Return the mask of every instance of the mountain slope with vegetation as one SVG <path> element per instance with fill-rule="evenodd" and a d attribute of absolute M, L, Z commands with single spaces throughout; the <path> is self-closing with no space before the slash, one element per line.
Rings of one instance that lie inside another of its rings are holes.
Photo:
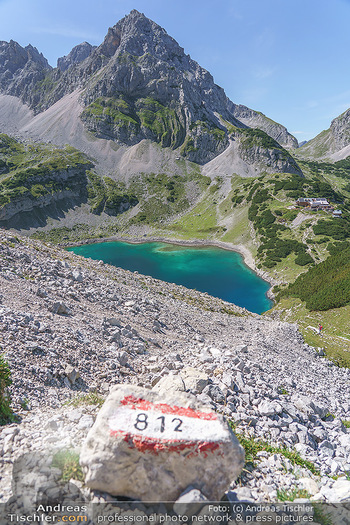
<path fill-rule="evenodd" d="M 340 242 L 329 246 L 330 255 L 323 262 L 311 267 L 277 295 L 277 304 L 272 311 L 272 315 L 276 315 L 281 319 L 297 323 L 308 344 L 321 348 L 321 355 L 325 354 L 339 366 L 350 367 L 350 327 L 349 323 L 350 315 L 350 236 L 347 241 Z M 318 324 L 323 326 L 322 334 L 318 333 Z"/>
<path fill-rule="evenodd" d="M 83 230 L 78 228 L 69 229 L 68 222 L 55 223 L 55 229 L 50 232 L 48 227 L 36 234 L 56 242 L 74 242 L 89 237 L 105 237 L 111 235 L 148 238 L 157 237 L 183 240 L 220 241 L 231 245 L 247 247 L 255 259 L 258 268 L 280 283 L 289 283 L 310 266 L 326 259 L 335 247 L 349 238 L 350 218 L 347 179 L 327 174 L 324 165 L 322 174 L 315 175 L 314 171 L 305 169 L 305 175 L 275 174 L 266 174 L 256 178 L 243 178 L 238 176 L 209 178 L 203 176 L 194 164 L 186 176 L 142 175 L 131 180 L 124 190 L 138 199 L 138 205 L 113 218 L 113 222 L 99 224 Z M 297 197 L 326 197 L 333 206 L 343 211 L 342 219 L 334 218 L 330 212 L 295 207 Z"/>
<path fill-rule="evenodd" d="M 41 208 L 50 207 L 51 213 L 57 202 L 67 206 L 79 203 L 86 200 L 87 169 L 93 165 L 85 156 L 70 146 L 60 149 L 56 147 L 40 144 L 23 144 L 4 134 L 0 134 L 0 221 L 14 225 L 19 214 L 29 212 L 34 213 Z"/>
<path fill-rule="evenodd" d="M 305 274 L 298 277 L 294 283 L 291 283 L 282 295 L 287 296 L 295 296 L 304 301 L 307 308 L 312 311 L 316 310 L 321 311 L 344 306 L 350 303 L 350 242 L 342 245 L 336 252 L 329 256 L 326 260 L 312 268 Z"/>
<path fill-rule="evenodd" d="M 113 235 L 134 236 L 160 236 L 169 238 L 219 241 L 247 247 L 254 257 L 258 268 L 280 282 L 290 282 L 310 266 L 324 260 L 335 247 L 349 238 L 350 228 L 348 167 L 346 161 L 330 164 L 301 161 L 304 174 L 264 174 L 256 178 L 242 178 L 237 175 L 211 178 L 202 175 L 198 165 L 177 160 L 184 175 L 140 174 L 125 182 L 98 176 L 92 163 L 72 147 L 59 149 L 52 146 L 24 144 L 2 134 L 0 189 L 1 193 L 1 217 L 4 225 L 31 228 L 31 234 L 37 229 L 37 236 L 61 243 L 78 241 L 93 237 L 99 238 Z M 324 211 L 313 211 L 307 208 L 294 208 L 297 197 L 324 197 L 343 212 L 341 220 Z M 259 149 L 266 139 L 260 130 L 240 130 L 247 151 L 258 144 Z M 49 204 L 60 200 L 68 206 L 71 199 L 71 212 L 58 216 L 52 215 Z M 30 223 L 30 215 L 21 212 L 41 209 L 41 220 Z"/>

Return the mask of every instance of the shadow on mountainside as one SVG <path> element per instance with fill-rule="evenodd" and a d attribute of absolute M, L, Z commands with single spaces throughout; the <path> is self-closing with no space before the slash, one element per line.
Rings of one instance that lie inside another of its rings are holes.
<path fill-rule="evenodd" d="M 56 220 L 63 219 L 66 215 L 69 212 L 74 208 L 87 202 L 87 197 L 85 196 L 81 197 L 67 199 L 63 199 L 41 208 L 37 207 L 30 211 L 24 211 L 18 213 L 6 221 L 0 221 L 0 228 L 8 229 L 13 228 L 19 230 L 28 230 L 32 228 L 46 227 L 49 219 Z"/>

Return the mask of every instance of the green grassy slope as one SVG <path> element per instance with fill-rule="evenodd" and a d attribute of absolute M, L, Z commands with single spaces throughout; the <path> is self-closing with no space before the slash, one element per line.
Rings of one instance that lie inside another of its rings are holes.
<path fill-rule="evenodd" d="M 303 335 L 306 342 L 311 346 L 323 348 L 327 357 L 334 361 L 337 365 L 341 366 L 350 367 L 350 304 L 342 307 L 330 309 L 326 311 L 310 311 L 300 299 L 291 297 L 283 297 L 278 303 L 267 315 L 277 316 L 282 320 L 288 322 L 297 323 L 300 330 Z M 324 327 L 321 336 L 313 329 L 317 329 L 319 322 Z"/>
<path fill-rule="evenodd" d="M 340 366 L 350 367 L 350 242 L 339 243 L 338 248 L 330 248 L 331 254 L 325 261 L 309 269 L 305 274 L 301 275 L 283 291 L 278 294 L 278 302 L 272 312 L 287 321 L 297 322 L 307 342 L 312 346 L 324 348 L 327 356 Z M 319 323 L 324 327 L 322 334 L 318 334 L 316 329 Z"/>
<path fill-rule="evenodd" d="M 314 160 L 325 158 L 334 152 L 335 148 L 334 139 L 330 129 L 323 130 L 323 131 L 315 137 L 309 141 L 298 150 L 298 156 L 307 159 L 316 159 Z"/>

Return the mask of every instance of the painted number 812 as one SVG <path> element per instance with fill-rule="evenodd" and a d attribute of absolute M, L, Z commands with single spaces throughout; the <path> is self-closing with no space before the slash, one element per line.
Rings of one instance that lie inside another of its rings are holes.
<path fill-rule="evenodd" d="M 148 414 L 144 413 L 139 413 L 136 418 L 136 422 L 135 422 L 134 426 L 137 430 L 142 431 L 146 430 L 149 424 Z M 181 428 L 183 421 L 179 418 L 176 417 L 171 420 L 172 430 L 176 432 L 182 432 Z M 161 416 L 155 419 L 160 421 L 160 432 L 165 432 L 165 416 Z M 167 420 L 167 427 L 169 423 Z"/>

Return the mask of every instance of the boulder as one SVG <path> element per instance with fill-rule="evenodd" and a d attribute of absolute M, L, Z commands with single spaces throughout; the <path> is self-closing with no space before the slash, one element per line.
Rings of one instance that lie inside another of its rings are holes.
<path fill-rule="evenodd" d="M 74 270 L 72 273 L 72 278 L 75 282 L 76 281 L 80 283 L 83 282 L 83 277 L 82 273 L 78 270 Z"/>
<path fill-rule="evenodd" d="M 291 400 L 297 409 L 306 414 L 309 418 L 313 415 L 318 415 L 322 420 L 326 418 L 327 414 L 329 414 L 329 408 L 315 403 L 310 397 L 298 395 L 294 395 Z"/>
<path fill-rule="evenodd" d="M 210 350 L 209 351 L 214 358 L 220 358 L 222 354 L 222 352 L 217 348 L 212 347 L 208 349 Z"/>
<path fill-rule="evenodd" d="M 271 402 L 264 400 L 258 405 L 258 412 L 263 416 L 273 416 L 277 414 L 281 414 L 283 409 L 282 408 L 280 404 L 274 401 Z"/>
<path fill-rule="evenodd" d="M 166 375 L 159 380 L 155 385 L 153 389 L 161 394 L 166 395 L 170 390 L 180 392 L 185 392 L 185 385 L 183 379 L 178 375 Z"/>
<path fill-rule="evenodd" d="M 199 491 L 211 501 L 219 500 L 239 474 L 244 464 L 244 450 L 223 417 L 198 401 L 193 395 L 171 389 L 167 394 L 129 385 L 120 385 L 114 389 L 105 402 L 98 415 L 95 424 L 90 430 L 81 450 L 80 462 L 85 474 L 85 484 L 92 489 L 110 493 L 112 495 L 146 501 L 175 501 L 187 487 L 191 486 Z"/>
<path fill-rule="evenodd" d="M 52 305 L 51 310 L 51 312 L 55 313 L 53 314 L 66 315 L 71 315 L 71 311 L 64 303 L 60 302 L 56 302 Z"/>
<path fill-rule="evenodd" d="M 79 379 L 80 375 L 79 373 L 72 365 L 68 364 L 65 368 L 65 372 L 66 376 L 72 385 L 74 385 L 77 379 Z"/>
<path fill-rule="evenodd" d="M 117 358 L 121 366 L 126 366 L 128 363 L 129 356 L 128 356 L 127 352 L 123 351 L 121 351 L 117 353 Z"/>
<path fill-rule="evenodd" d="M 209 381 L 208 375 L 192 367 L 187 367 L 189 368 L 184 368 L 181 372 L 181 376 L 185 384 L 186 390 L 189 390 L 195 394 L 200 394 L 204 389 L 208 385 Z"/>
<path fill-rule="evenodd" d="M 226 399 L 225 396 L 221 390 L 217 385 L 209 384 L 211 385 L 207 385 L 203 391 L 203 394 L 205 394 L 209 396 L 214 402 L 220 404 L 224 404 Z"/>
<path fill-rule="evenodd" d="M 38 288 L 36 293 L 38 297 L 45 298 L 48 296 L 47 292 L 42 288 L 38 287 L 40 288 Z"/>
<path fill-rule="evenodd" d="M 122 324 L 120 320 L 114 317 L 113 317 L 105 319 L 107 320 L 104 321 L 111 326 L 116 326 L 120 328 L 122 327 Z"/>
<path fill-rule="evenodd" d="M 349 501 L 350 497 L 350 480 L 343 478 L 338 478 L 340 479 L 336 480 L 332 487 L 332 489 L 335 493 L 336 499 L 335 501 Z"/>
<path fill-rule="evenodd" d="M 183 492 L 174 504 L 173 508 L 174 512 L 180 516 L 185 516 L 190 517 L 199 512 L 206 502 L 208 502 L 207 498 L 197 489 L 194 489 L 191 485 Z"/>
<path fill-rule="evenodd" d="M 318 493 L 319 489 L 318 484 L 314 479 L 308 477 L 304 477 L 299 479 L 299 483 L 302 488 L 303 489 L 313 496 Z"/>

